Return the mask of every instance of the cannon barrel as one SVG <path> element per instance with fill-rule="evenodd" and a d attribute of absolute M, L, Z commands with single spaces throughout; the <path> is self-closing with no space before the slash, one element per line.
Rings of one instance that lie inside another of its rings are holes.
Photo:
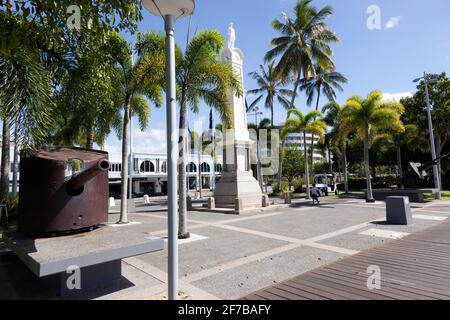
<path fill-rule="evenodd" d="M 73 175 L 66 183 L 67 190 L 70 192 L 75 192 L 83 187 L 88 181 L 92 179 L 100 173 L 109 170 L 110 165 L 109 161 L 105 159 L 101 159 L 96 163 L 92 166 L 80 172 Z"/>
<path fill-rule="evenodd" d="M 424 171 L 427 170 L 431 168 L 442 160 L 450 156 L 450 152 L 449 154 L 442 155 L 434 160 L 431 161 L 425 164 L 418 168 L 420 171 Z"/>

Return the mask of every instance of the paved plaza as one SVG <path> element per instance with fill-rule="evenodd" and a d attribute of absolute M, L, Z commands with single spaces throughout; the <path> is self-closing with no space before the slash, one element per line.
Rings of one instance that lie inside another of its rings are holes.
<path fill-rule="evenodd" d="M 441 201 L 422 204 L 412 204 L 413 224 L 408 226 L 385 225 L 385 203 L 366 204 L 363 199 L 344 199 L 324 198 L 319 207 L 298 199 L 290 206 L 279 206 L 266 210 L 255 211 L 238 216 L 218 213 L 190 211 L 188 215 L 191 239 L 180 241 L 179 254 L 180 289 L 184 299 L 236 299 L 266 287 L 373 247 L 439 224 L 450 217 L 450 202 Z M 113 288 L 101 288 L 81 298 L 114 299 L 166 299 L 167 251 L 159 252 L 123 260 L 123 279 Z M 15 257 L 0 246 L 0 298 L 51 298 L 53 294 L 38 289 L 37 280 Z M 153 199 L 151 205 L 144 205 L 142 200 L 137 201 L 137 213 L 129 214 L 133 223 L 119 228 L 128 228 L 146 236 L 166 236 L 167 213 L 163 199 Z M 118 205 L 110 211 L 110 222 L 118 221 Z"/>

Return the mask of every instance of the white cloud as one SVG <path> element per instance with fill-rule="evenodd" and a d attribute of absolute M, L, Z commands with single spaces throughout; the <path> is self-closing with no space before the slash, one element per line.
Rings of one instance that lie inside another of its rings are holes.
<path fill-rule="evenodd" d="M 414 95 L 410 92 L 403 92 L 401 93 L 383 93 L 383 101 L 394 101 L 399 102 L 402 98 L 411 97 Z"/>
<path fill-rule="evenodd" d="M 166 131 L 158 129 L 152 129 L 141 132 L 138 127 L 133 130 L 133 152 L 137 153 L 166 154 Z M 105 151 L 109 152 L 109 157 L 111 161 L 116 162 L 121 162 L 121 141 L 114 141 L 113 143 L 105 146 Z"/>
<path fill-rule="evenodd" d="M 386 23 L 385 28 L 387 29 L 391 29 L 399 25 L 400 21 L 401 21 L 402 17 L 398 16 L 397 17 L 393 17 Z"/>

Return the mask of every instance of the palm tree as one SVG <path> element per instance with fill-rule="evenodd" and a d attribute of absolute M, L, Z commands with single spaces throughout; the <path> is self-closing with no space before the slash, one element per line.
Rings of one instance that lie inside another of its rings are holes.
<path fill-rule="evenodd" d="M 323 115 L 318 111 L 312 111 L 305 115 L 297 109 L 292 109 L 288 111 L 288 118 L 285 124 L 282 135 L 284 135 L 288 132 L 301 132 L 303 135 L 304 155 L 307 160 L 307 153 L 306 134 L 309 133 L 318 135 L 322 140 L 326 127 L 326 123 L 322 120 L 315 120 Z M 305 161 L 305 170 L 306 192 L 306 199 L 310 200 L 310 196 L 309 192 L 310 188 L 309 177 L 309 170 L 308 161 Z"/>
<path fill-rule="evenodd" d="M 41 60 L 39 47 L 31 39 L 35 40 L 37 37 L 33 23 L 20 21 L 16 16 L 0 14 L 0 23 L 4 32 L 0 32 L 0 41 L 3 45 L 0 49 L 0 114 L 3 120 L 2 155 L 0 191 L 0 196 L 5 197 L 9 192 L 9 177 L 10 167 L 9 163 L 10 147 L 10 134 L 11 122 L 17 129 L 17 143 L 19 150 L 29 152 L 41 146 L 47 137 L 53 123 L 52 115 L 54 111 L 54 106 L 50 72 L 46 68 Z"/>
<path fill-rule="evenodd" d="M 324 20 L 329 16 L 333 14 L 333 8 L 330 6 L 326 6 L 319 10 L 311 5 L 312 0 L 299 0 L 294 9 L 295 20 L 290 19 L 286 13 L 283 14 L 285 22 L 276 19 L 271 23 L 275 30 L 281 33 L 280 37 L 275 38 L 271 41 L 272 49 L 266 54 L 265 59 L 268 63 L 278 57 L 279 59 L 275 71 L 285 78 L 294 78 L 294 89 L 290 105 L 294 109 L 296 94 L 300 84 L 302 76 L 307 80 L 316 74 L 314 66 L 314 61 L 334 67 L 332 60 L 333 52 L 329 45 L 333 42 L 338 42 L 339 39 L 335 33 L 329 29 Z"/>
<path fill-rule="evenodd" d="M 132 52 L 123 38 L 119 34 L 114 34 L 110 40 L 112 55 L 117 60 L 117 68 L 122 76 L 119 85 L 118 105 L 123 106 L 122 135 L 122 167 L 121 182 L 122 186 L 121 195 L 121 206 L 119 224 L 128 224 L 127 203 L 129 164 L 128 157 L 130 148 L 129 143 L 129 124 L 132 117 L 132 111 L 141 110 L 144 114 L 143 119 L 148 119 L 148 113 L 145 114 L 149 108 L 148 104 L 144 97 L 148 98 L 151 101 L 158 107 L 162 105 L 162 89 L 165 77 L 165 40 L 162 35 L 154 33 L 148 33 L 138 38 L 137 49 L 137 61 L 133 64 Z M 145 127 L 147 123 L 141 123 L 141 127 Z"/>
<path fill-rule="evenodd" d="M 179 191 L 179 239 L 189 238 L 190 234 L 187 231 L 186 168 L 185 145 L 187 120 L 187 107 L 189 106 L 192 112 L 197 113 L 200 108 L 200 101 L 203 100 L 206 104 L 214 109 L 218 112 L 225 127 L 232 128 L 232 122 L 231 118 L 232 112 L 228 99 L 228 92 L 235 91 L 241 96 L 242 92 L 239 78 L 234 72 L 231 65 L 220 61 L 218 56 L 224 45 L 224 40 L 222 35 L 216 30 L 207 30 L 198 33 L 192 38 L 188 44 L 184 54 L 177 50 L 178 61 L 177 68 L 177 75 L 176 79 L 178 88 L 177 98 L 180 105 L 179 134 L 179 169 L 178 173 Z"/>
<path fill-rule="evenodd" d="M 349 98 L 346 103 L 340 114 L 341 125 L 344 131 L 354 129 L 364 141 L 364 162 L 367 188 L 366 199 L 367 202 L 374 202 L 372 191 L 370 172 L 369 151 L 369 146 L 371 134 L 385 131 L 404 132 L 404 126 L 400 118 L 401 114 L 405 111 L 403 105 L 394 101 L 390 102 L 382 101 L 383 95 L 380 91 L 372 91 L 366 99 L 356 96 Z"/>
<path fill-rule="evenodd" d="M 344 185 L 345 193 L 349 193 L 348 184 L 347 161 L 347 142 L 348 136 L 353 132 L 349 132 L 348 129 L 341 126 L 339 115 L 342 110 L 341 106 L 335 102 L 330 102 L 322 108 L 322 113 L 324 113 L 324 117 L 323 119 L 327 125 L 331 130 L 327 133 L 329 143 L 328 146 L 329 151 L 333 146 L 340 153 L 341 159 L 341 165 L 343 173 L 344 179 Z"/>
<path fill-rule="evenodd" d="M 308 80 L 304 79 L 301 84 L 300 89 L 301 91 L 305 91 L 307 96 L 307 105 L 310 106 L 313 102 L 314 98 L 316 98 L 316 105 L 315 110 L 318 111 L 319 109 L 319 104 L 321 95 L 323 95 L 327 98 L 329 102 L 334 102 L 336 98 L 336 89 L 342 93 L 343 89 L 341 85 L 347 82 L 347 78 L 342 74 L 333 70 L 333 69 L 326 66 L 321 65 L 317 63 L 314 68 L 315 68 L 315 76 L 309 78 Z M 314 134 L 312 138 L 311 153 L 311 164 L 313 164 L 314 146 Z"/>
<path fill-rule="evenodd" d="M 275 98 L 285 109 L 290 109 L 290 103 L 287 96 L 292 97 L 293 93 L 292 90 L 281 88 L 286 84 L 282 77 L 275 72 L 275 63 L 273 62 L 268 65 L 267 71 L 262 64 L 260 65 L 261 73 L 255 72 L 251 72 L 249 75 L 256 81 L 259 88 L 247 91 L 248 94 L 260 95 L 254 101 L 258 101 L 264 97 L 265 94 L 266 98 L 264 104 L 266 108 L 270 110 L 271 114 L 271 119 L 270 123 L 272 128 L 274 127 L 274 102 Z"/>

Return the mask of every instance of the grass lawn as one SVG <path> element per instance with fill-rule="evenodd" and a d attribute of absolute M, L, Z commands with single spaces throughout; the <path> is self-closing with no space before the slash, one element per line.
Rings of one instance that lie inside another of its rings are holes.
<path fill-rule="evenodd" d="M 450 201 L 450 191 L 443 191 L 442 194 L 442 200 L 445 200 Z M 428 200 L 434 200 L 434 195 L 429 194 L 425 194 L 425 199 Z"/>

